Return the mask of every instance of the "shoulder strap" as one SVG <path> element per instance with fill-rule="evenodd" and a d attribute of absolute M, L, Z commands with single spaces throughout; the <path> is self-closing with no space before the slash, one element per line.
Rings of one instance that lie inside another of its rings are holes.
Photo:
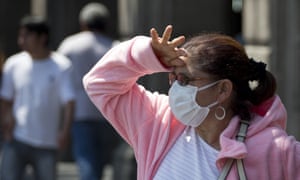
<path fill-rule="evenodd" d="M 235 161 L 236 161 L 238 172 L 240 180 L 247 180 L 243 163 L 243 160 L 241 159 L 228 159 L 225 164 L 219 177 L 218 180 L 225 180 L 227 176 L 229 173 L 230 169 L 231 169 L 234 162 Z M 240 128 L 238 133 L 236 137 L 237 141 L 244 142 L 244 141 L 246 137 L 247 131 L 249 124 L 249 122 L 244 120 L 241 120 L 240 123 Z"/>
<path fill-rule="evenodd" d="M 236 160 L 238 172 L 240 180 L 247 180 L 247 178 L 245 172 L 244 165 L 243 164 L 243 160 L 242 159 L 238 159 Z"/>

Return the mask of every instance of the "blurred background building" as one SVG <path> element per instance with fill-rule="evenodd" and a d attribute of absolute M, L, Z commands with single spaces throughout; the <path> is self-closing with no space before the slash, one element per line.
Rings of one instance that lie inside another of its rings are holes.
<path fill-rule="evenodd" d="M 110 9 L 111 13 L 110 30 L 108 34 L 115 39 L 121 41 L 129 38 L 135 35 L 148 35 L 150 27 L 156 27 L 160 33 L 168 23 L 174 25 L 175 35 L 186 35 L 187 37 L 202 32 L 221 32 L 232 36 L 240 40 L 245 46 L 250 55 L 258 60 L 266 61 L 269 65 L 268 68 L 275 74 L 278 81 L 278 92 L 287 108 L 288 114 L 288 133 L 295 135 L 300 141 L 300 97 L 300 80 L 296 77 L 300 77 L 300 0 L 294 0 L 285 1 L 277 0 L 227 0 L 223 1 L 217 0 L 144 0 L 94 0 L 104 4 Z M 15 53 L 19 50 L 16 43 L 17 39 L 18 23 L 21 17 L 27 14 L 36 14 L 46 16 L 50 23 L 51 29 L 51 47 L 55 49 L 64 37 L 79 31 L 78 20 L 78 14 L 81 7 L 91 0 L 0 0 L 0 20 L 1 24 L 0 33 L 0 51 L 7 57 Z M 144 84 L 153 91 L 156 90 L 166 93 L 168 89 L 168 82 L 165 74 L 158 74 L 152 78 L 146 77 L 139 81 Z M 159 88 L 153 89 L 158 84 Z"/>

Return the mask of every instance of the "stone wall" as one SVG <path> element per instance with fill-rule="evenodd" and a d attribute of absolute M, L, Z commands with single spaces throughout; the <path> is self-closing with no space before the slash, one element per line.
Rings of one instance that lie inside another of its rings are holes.
<path fill-rule="evenodd" d="M 300 60 L 299 62 L 300 54 L 300 0 L 292 0 L 284 2 L 280 0 L 270 0 L 269 4 L 271 11 L 270 10 L 271 16 L 270 24 L 271 28 L 271 42 L 270 44 L 272 53 L 271 54 L 271 65 L 273 72 L 275 72 L 278 83 L 278 92 L 282 98 L 283 102 L 287 108 L 288 116 L 288 120 L 287 129 L 289 133 L 296 136 L 299 141 L 300 139 L 300 99 L 299 101 L 300 93 L 300 79 L 299 81 L 300 73 Z"/>

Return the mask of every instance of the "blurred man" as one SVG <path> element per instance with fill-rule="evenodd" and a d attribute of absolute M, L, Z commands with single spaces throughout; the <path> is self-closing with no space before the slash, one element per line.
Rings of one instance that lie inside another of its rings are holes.
<path fill-rule="evenodd" d="M 114 41 L 107 36 L 105 34 L 109 16 L 109 10 L 102 4 L 93 2 L 88 4 L 81 9 L 79 16 L 79 22 L 82 31 L 67 38 L 62 42 L 58 49 L 59 52 L 67 56 L 72 62 L 73 68 L 72 78 L 76 91 L 76 105 L 75 118 L 72 129 L 72 140 L 73 144 L 72 148 L 74 157 L 78 165 L 80 174 L 81 180 L 99 180 L 102 176 L 102 172 L 105 165 L 109 161 L 115 145 L 119 142 L 119 137 L 103 116 L 99 112 L 89 99 L 82 85 L 82 78 L 90 69 L 112 46 L 113 42 Z"/>
<path fill-rule="evenodd" d="M 26 165 L 31 165 L 34 171 L 35 180 L 52 180 L 56 179 L 56 173 L 57 151 L 65 148 L 68 142 L 71 123 L 73 118 L 74 94 L 73 86 L 71 85 L 70 72 L 71 62 L 65 57 L 56 53 L 51 51 L 48 46 L 49 36 L 49 28 L 45 20 L 39 17 L 28 16 L 22 19 L 19 31 L 18 43 L 23 51 L 12 56 L 7 59 L 4 65 L 1 91 L 0 93 L 2 101 L 1 106 L 2 121 L 5 143 L 3 151 L 1 169 L 1 180 L 18 180 L 22 179 Z M 60 121 L 61 117 L 61 110 L 65 110 L 63 116 L 64 120 L 63 125 Z"/>

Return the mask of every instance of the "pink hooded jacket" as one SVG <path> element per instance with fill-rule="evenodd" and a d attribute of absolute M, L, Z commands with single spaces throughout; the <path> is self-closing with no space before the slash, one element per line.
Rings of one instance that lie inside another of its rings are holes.
<path fill-rule="evenodd" d="M 138 166 L 138 180 L 152 180 L 163 159 L 185 128 L 185 126 L 175 119 L 170 109 L 167 95 L 151 92 L 146 90 L 140 85 L 136 83 L 137 79 L 142 76 L 158 72 L 165 72 L 169 71 L 160 62 L 155 55 L 151 47 L 150 38 L 141 36 L 138 36 L 130 40 L 122 43 L 112 49 L 87 73 L 83 79 L 84 86 L 90 98 L 97 107 L 105 116 L 119 133 L 131 146 L 134 150 Z M 288 136 L 285 131 L 286 118 L 286 112 L 284 107 L 278 96 L 272 98 L 253 110 L 256 114 L 249 127 L 245 143 L 237 142 L 235 136 L 239 126 L 239 117 L 234 117 L 229 125 L 220 136 L 221 150 L 218 156 L 217 165 L 220 171 L 226 162 L 226 158 L 244 158 L 244 163 L 247 176 L 249 180 L 280 180 L 287 179 L 291 180 L 300 179 L 300 143 L 296 141 L 294 137 Z M 238 174 L 234 165 L 227 178 L 233 180 L 238 179 Z"/>

